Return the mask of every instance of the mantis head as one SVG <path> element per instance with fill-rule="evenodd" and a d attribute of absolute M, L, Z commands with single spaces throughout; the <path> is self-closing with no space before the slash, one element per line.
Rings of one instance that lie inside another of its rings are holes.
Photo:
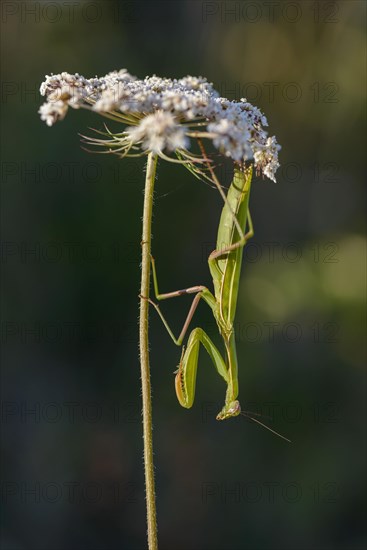
<path fill-rule="evenodd" d="M 235 400 L 225 405 L 216 418 L 218 420 L 224 420 L 228 418 L 238 416 L 241 412 L 241 408 L 240 404 L 238 400 Z"/>

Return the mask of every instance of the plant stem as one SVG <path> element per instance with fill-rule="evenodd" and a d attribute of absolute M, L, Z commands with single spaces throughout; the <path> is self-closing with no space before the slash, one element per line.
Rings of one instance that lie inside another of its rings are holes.
<path fill-rule="evenodd" d="M 149 304 L 147 300 L 142 297 L 149 297 L 150 281 L 151 241 L 151 229 L 154 186 L 157 158 L 151 151 L 148 155 L 145 184 L 143 215 L 142 244 L 142 255 L 140 313 L 139 330 L 142 398 L 144 453 L 145 483 L 147 515 L 148 549 L 153 550 L 158 550 L 155 493 L 153 452 L 153 435 L 150 374 L 149 357 L 148 321 Z"/>

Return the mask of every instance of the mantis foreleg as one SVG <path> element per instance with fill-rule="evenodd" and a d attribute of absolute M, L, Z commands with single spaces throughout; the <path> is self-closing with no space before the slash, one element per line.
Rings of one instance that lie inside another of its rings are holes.
<path fill-rule="evenodd" d="M 187 348 L 184 347 L 182 353 L 175 381 L 176 393 L 179 401 L 182 406 L 190 409 L 194 402 L 197 370 L 200 344 L 204 346 L 212 361 L 217 371 L 224 380 L 228 383 L 228 373 L 226 365 L 219 351 L 204 331 L 199 328 L 195 328 L 191 333 L 188 341 Z"/>

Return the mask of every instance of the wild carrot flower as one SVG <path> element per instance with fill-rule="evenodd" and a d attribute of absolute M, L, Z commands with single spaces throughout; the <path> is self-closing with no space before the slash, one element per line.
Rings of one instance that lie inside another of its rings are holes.
<path fill-rule="evenodd" d="M 120 133 L 100 132 L 104 138 L 85 138 L 89 144 L 103 147 L 122 156 L 140 156 L 152 151 L 168 161 L 180 162 L 200 173 L 200 163 L 204 162 L 202 156 L 190 150 L 193 141 L 207 139 L 223 154 L 238 163 L 252 161 L 257 171 L 275 181 L 275 172 L 279 166 L 278 157 L 279 146 L 274 135 L 270 138 L 264 129 L 268 124 L 266 118 L 260 110 L 243 98 L 239 101 L 231 101 L 222 97 L 205 78 L 188 76 L 180 79 L 161 78 L 154 75 L 140 80 L 123 69 L 112 72 L 101 78 L 85 78 L 77 73 L 73 75 L 66 72 L 55 75 L 47 76 L 40 89 L 41 94 L 46 96 L 46 101 L 39 109 L 40 117 L 50 126 L 64 118 L 69 108 L 83 108 L 93 110 L 110 119 L 124 124 L 125 128 Z"/>

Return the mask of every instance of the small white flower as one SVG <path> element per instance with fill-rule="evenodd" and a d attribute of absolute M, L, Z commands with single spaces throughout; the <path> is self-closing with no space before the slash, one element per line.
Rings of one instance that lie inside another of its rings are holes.
<path fill-rule="evenodd" d="M 222 153 L 238 162 L 252 158 L 252 152 L 249 141 L 251 136 L 249 128 L 245 120 L 238 118 L 238 120 L 229 118 L 221 118 L 218 122 L 212 123 L 208 125 L 208 131 L 213 134 L 213 143 Z"/>
<path fill-rule="evenodd" d="M 260 170 L 270 179 L 276 182 L 275 175 L 276 170 L 278 169 L 280 165 L 278 161 L 278 152 L 282 147 L 278 144 L 277 144 L 275 136 L 267 138 L 265 145 L 258 144 L 254 146 L 254 159 L 255 167 Z"/>
<path fill-rule="evenodd" d="M 126 131 L 133 143 L 142 143 L 142 148 L 160 154 L 163 150 L 174 151 L 177 149 L 183 149 L 188 147 L 189 141 L 185 134 L 184 130 L 175 120 L 172 114 L 161 111 L 147 116 L 141 120 L 138 126 L 133 127 L 129 127 Z"/>
<path fill-rule="evenodd" d="M 45 103 L 40 107 L 39 112 L 41 120 L 45 121 L 48 126 L 52 126 L 57 120 L 62 120 L 65 116 L 68 110 L 68 105 L 64 101 L 60 100 L 52 103 Z"/>

